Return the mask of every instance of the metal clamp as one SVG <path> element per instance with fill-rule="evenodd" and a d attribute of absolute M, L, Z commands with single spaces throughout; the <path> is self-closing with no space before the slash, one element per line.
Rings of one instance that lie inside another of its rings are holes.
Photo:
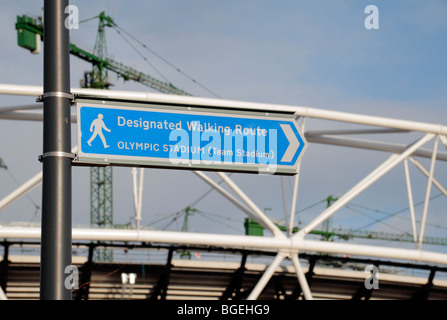
<path fill-rule="evenodd" d="M 74 99 L 74 95 L 70 93 L 60 92 L 45 92 L 42 97 L 44 98 L 49 97 L 62 97 L 72 99 Z"/>
<path fill-rule="evenodd" d="M 36 100 L 38 102 L 43 102 L 43 99 L 49 97 L 58 97 L 67 98 L 71 100 L 72 103 L 76 97 L 74 95 L 70 93 L 60 92 L 45 92 L 44 94 L 39 96 Z"/>
<path fill-rule="evenodd" d="M 42 155 L 39 156 L 38 159 L 41 163 L 45 157 L 60 157 L 74 159 L 76 158 L 76 154 L 65 152 L 57 151 L 53 151 L 51 152 L 47 152 Z"/>

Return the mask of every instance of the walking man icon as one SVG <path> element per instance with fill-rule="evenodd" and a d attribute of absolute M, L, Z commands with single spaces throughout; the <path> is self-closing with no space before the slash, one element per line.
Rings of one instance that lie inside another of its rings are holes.
<path fill-rule="evenodd" d="M 111 130 L 106 127 L 103 120 L 103 116 L 102 114 L 98 114 L 98 118 L 92 121 L 90 128 L 90 132 L 94 132 L 93 133 L 91 137 L 87 142 L 89 146 L 91 146 L 91 142 L 95 139 L 97 135 L 99 135 L 105 148 L 107 148 L 111 146 L 107 145 L 106 140 L 103 134 L 102 129 L 106 130 L 107 132 L 111 132 Z"/>

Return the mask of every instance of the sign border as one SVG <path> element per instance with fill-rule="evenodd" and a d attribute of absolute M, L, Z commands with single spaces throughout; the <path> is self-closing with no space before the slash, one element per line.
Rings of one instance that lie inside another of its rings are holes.
<path fill-rule="evenodd" d="M 156 168 L 186 170 L 235 172 L 286 175 L 294 175 L 298 173 L 297 169 L 302 157 L 308 146 L 307 142 L 293 115 L 289 113 L 279 112 L 245 110 L 241 109 L 227 109 L 190 105 L 182 105 L 132 101 L 131 102 L 120 100 L 85 98 L 77 98 L 75 103 L 77 116 L 77 136 L 78 150 L 72 165 L 79 166 L 116 166 Z M 191 163 L 186 164 L 182 163 L 174 164 L 169 159 L 163 158 L 152 158 L 136 156 L 114 155 L 108 155 L 83 152 L 81 142 L 81 128 L 80 130 L 81 117 L 80 108 L 84 106 L 89 107 L 112 109 L 121 109 L 126 108 L 130 110 L 136 110 L 140 111 L 146 109 L 152 112 L 166 112 L 183 114 L 187 114 L 191 113 L 199 115 L 216 116 L 221 115 L 226 117 L 269 120 L 287 121 L 294 125 L 304 145 L 294 165 L 276 165 L 274 172 L 270 172 L 268 164 L 264 165 L 256 163 L 242 163 L 244 164 L 222 162 L 217 164 L 213 163 L 207 164 L 201 163 L 197 164 Z"/>

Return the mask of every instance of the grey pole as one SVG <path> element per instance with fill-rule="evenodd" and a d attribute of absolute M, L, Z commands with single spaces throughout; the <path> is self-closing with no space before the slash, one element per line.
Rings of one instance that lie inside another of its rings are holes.
<path fill-rule="evenodd" d="M 65 279 L 69 276 L 65 272 L 67 266 L 71 265 L 72 236 L 71 187 L 72 183 L 71 170 L 71 129 L 70 108 L 71 104 L 70 93 L 69 50 L 69 31 L 65 26 L 65 9 L 68 5 L 68 0 L 44 0 L 44 87 L 43 101 L 44 105 L 43 126 L 43 153 L 41 157 L 43 170 L 42 181 L 42 212 L 41 243 L 40 300 L 72 300 L 71 286 L 65 286 Z"/>

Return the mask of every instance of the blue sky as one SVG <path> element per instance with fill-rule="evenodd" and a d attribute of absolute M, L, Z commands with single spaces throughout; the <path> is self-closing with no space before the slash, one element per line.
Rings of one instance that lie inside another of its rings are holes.
<path fill-rule="evenodd" d="M 341 0 L 293 1 L 289 0 L 269 1 L 208 1 L 202 0 L 136 1 L 70 1 L 78 7 L 81 20 L 95 16 L 103 10 L 115 19 L 117 24 L 168 61 L 221 97 L 227 99 L 294 105 L 306 105 L 310 107 L 445 124 L 447 93 L 447 21 L 445 17 L 447 2 L 442 0 L 368 1 Z M 359 155 L 357 150 L 316 145 L 309 148 L 303 159 L 302 178 L 298 210 L 329 196 L 345 192 L 386 158 L 386 154 L 368 152 L 360 153 L 364 158 L 353 166 L 348 162 Z M 22 14 L 39 15 L 44 1 L 25 0 L 15 1 L 2 1 L 0 20 L 2 44 L 0 48 L 0 83 L 42 85 L 42 54 L 34 55 L 16 45 L 15 17 Z M 209 189 L 206 185 L 187 172 L 147 170 L 142 224 L 151 216 L 164 216 L 182 209 Z M 6 161 L 17 180 L 21 183 L 41 169 L 36 156 L 41 153 L 41 124 L 0 120 L 0 156 Z M 237 175 L 232 176 L 261 208 L 271 208 L 272 215 L 281 218 L 283 214 L 280 178 Z M 394 211 L 406 206 L 405 187 L 402 168 L 398 168 L 382 185 L 372 188 L 371 193 L 380 197 L 381 201 L 374 201 L 371 194 L 361 195 L 357 202 L 372 207 Z M 107 30 L 108 54 L 115 59 L 156 77 L 162 77 L 113 30 Z M 73 223 L 89 224 L 88 169 L 75 168 Z M 115 201 L 115 222 L 127 223 L 133 212 L 132 202 L 121 194 L 130 194 L 131 178 L 130 169 L 116 168 L 115 173 L 115 194 L 121 195 Z M 158 71 L 171 82 L 194 95 L 212 97 L 209 93 L 141 47 L 137 47 Z M 239 219 L 244 218 L 213 192 L 199 203 L 201 210 Z M 33 220 L 34 209 L 28 200 L 24 199 L 0 213 L 0 221 Z M 83 24 L 71 33 L 74 43 L 92 48 L 96 37 L 97 19 Z M 71 86 L 77 88 L 84 71 L 90 69 L 90 65 L 71 56 Z M 370 4 L 376 5 L 379 10 L 379 30 L 366 30 L 364 8 Z M 117 79 L 110 74 L 115 90 L 152 90 L 141 85 Z M 0 107 L 34 103 L 34 98 L 0 96 Z M 15 184 L 5 172 L 0 172 L 0 196 L 8 194 Z M 203 220 L 190 219 L 192 231 L 203 230 Z M 308 121 L 312 130 L 326 128 L 326 122 Z M 348 226 L 355 221 L 340 214 L 339 223 Z M 30 195 L 36 203 L 40 202 L 40 187 Z M 445 200 L 440 200 L 436 213 L 446 212 Z M 446 179 L 445 167 L 441 165 L 435 175 Z M 384 190 L 399 190 L 399 200 Z M 370 220 L 364 217 L 356 226 L 367 224 Z M 231 231 L 212 225 L 210 230 Z M 14 133 L 14 139 L 4 139 Z M 188 192 L 195 185 L 195 193 Z"/>

